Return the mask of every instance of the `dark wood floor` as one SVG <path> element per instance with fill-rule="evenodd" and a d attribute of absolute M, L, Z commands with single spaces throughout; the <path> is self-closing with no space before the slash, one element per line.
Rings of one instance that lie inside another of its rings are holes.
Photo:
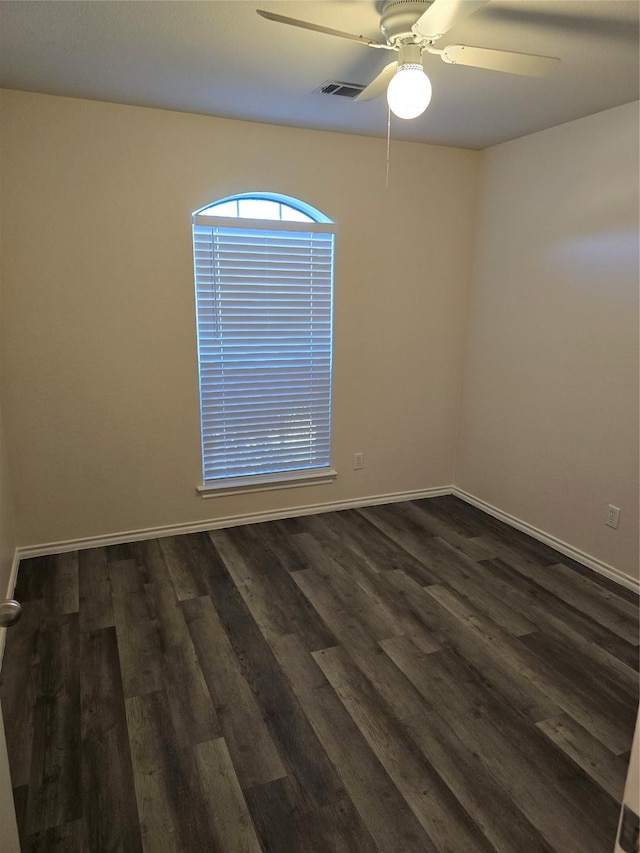
<path fill-rule="evenodd" d="M 24 604 L 23 620 L 9 632 L 0 686 L 23 851 L 108 851 L 256 853 L 490 853 L 611 853 L 638 702 L 638 603 L 631 593 L 450 496 L 109 547 L 26 560 L 20 566 L 16 595 Z"/>

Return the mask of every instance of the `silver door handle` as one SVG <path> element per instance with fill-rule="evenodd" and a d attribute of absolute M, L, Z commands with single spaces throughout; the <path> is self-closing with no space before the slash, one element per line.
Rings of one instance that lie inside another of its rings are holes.
<path fill-rule="evenodd" d="M 11 599 L 6 599 L 0 603 L 0 627 L 10 627 L 16 623 L 20 619 L 21 613 L 21 606 L 18 601 Z"/>

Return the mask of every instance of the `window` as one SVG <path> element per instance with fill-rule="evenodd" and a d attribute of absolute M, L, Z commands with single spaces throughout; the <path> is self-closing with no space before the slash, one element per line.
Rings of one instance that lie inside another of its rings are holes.
<path fill-rule="evenodd" d="M 193 215 L 193 231 L 197 316 L 204 496 L 223 489 L 247 490 L 322 482 L 337 476 L 330 466 L 333 259 L 334 226 L 326 217 L 302 202 L 275 194 L 251 194 L 222 199 Z"/>

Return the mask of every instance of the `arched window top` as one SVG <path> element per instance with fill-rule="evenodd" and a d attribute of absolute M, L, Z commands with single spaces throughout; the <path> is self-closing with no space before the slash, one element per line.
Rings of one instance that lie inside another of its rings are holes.
<path fill-rule="evenodd" d="M 331 223 L 330 219 L 313 207 L 297 199 L 276 193 L 245 193 L 224 198 L 195 212 L 197 216 L 218 217 L 244 219 L 277 221 Z"/>

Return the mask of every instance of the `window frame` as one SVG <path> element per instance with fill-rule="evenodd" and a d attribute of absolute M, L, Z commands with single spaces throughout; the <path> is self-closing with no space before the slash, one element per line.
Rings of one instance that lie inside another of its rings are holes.
<path fill-rule="evenodd" d="M 192 234 L 194 254 L 194 278 L 196 293 L 196 322 L 200 416 L 202 483 L 196 490 L 204 499 L 230 493 L 239 494 L 267 490 L 315 485 L 335 481 L 338 472 L 331 466 L 332 435 L 333 325 L 333 304 L 335 261 L 333 238 L 331 242 L 331 264 L 329 278 L 329 349 L 327 429 L 329 465 L 317 467 L 302 467 L 284 471 L 266 472 L 248 475 L 233 475 L 206 479 L 205 425 L 200 318 L 198 301 L 201 297 L 201 286 L 198 279 L 198 260 L 196 256 L 196 227 L 212 228 L 212 242 L 214 229 L 230 229 L 242 231 L 283 232 L 307 234 L 336 234 L 336 225 L 318 210 L 297 199 L 275 193 L 256 193 L 241 193 L 223 198 L 194 212 L 192 216 Z M 309 217 L 309 221 L 278 219 L 256 219 L 239 216 L 223 216 L 207 214 L 207 210 L 243 199 L 274 202 Z"/>

